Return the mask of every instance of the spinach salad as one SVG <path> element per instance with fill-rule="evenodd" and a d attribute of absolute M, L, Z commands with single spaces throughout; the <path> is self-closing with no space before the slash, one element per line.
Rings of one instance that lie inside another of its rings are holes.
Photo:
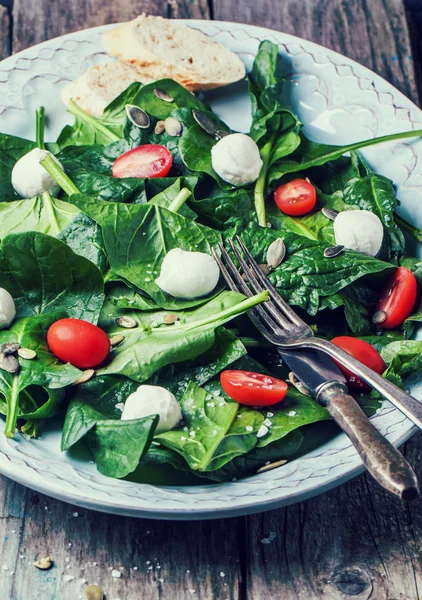
<path fill-rule="evenodd" d="M 247 318 L 246 311 L 267 299 L 266 293 L 247 298 L 225 288 L 222 276 L 210 292 L 197 297 L 171 295 L 156 283 L 165 261 L 174 250 L 211 255 L 211 249 L 238 234 L 283 297 L 309 324 L 317 335 L 330 339 L 341 336 L 366 341 L 381 355 L 386 377 L 402 387 L 404 376 L 422 367 L 422 342 L 413 339 L 422 317 L 422 306 L 417 289 L 398 321 L 391 317 L 388 306 L 392 287 L 402 283 L 401 273 L 421 287 L 422 261 L 406 254 L 406 247 L 422 240 L 422 232 L 395 213 L 398 203 L 392 182 L 372 170 L 358 150 L 367 146 L 422 134 L 416 130 L 337 147 L 307 140 L 296 114 L 280 100 L 289 81 L 281 75 L 278 47 L 267 40 L 261 44 L 248 80 L 253 120 L 248 138 L 259 147 L 257 181 L 233 185 L 214 170 L 214 147 L 233 133 L 204 102 L 171 79 L 148 84 L 134 83 L 107 107 L 102 117 L 91 116 L 71 102 L 68 108 L 76 121 L 64 128 L 55 143 L 44 144 L 44 109 L 37 111 L 37 134 L 35 142 L 0 133 L 0 287 L 12 297 L 16 313 L 0 330 L 0 412 L 6 416 L 6 436 L 14 436 L 16 429 L 31 437 L 38 436 L 48 418 L 57 417 L 63 422 L 62 451 L 87 445 L 100 472 L 108 476 L 162 484 L 230 481 L 308 452 L 339 432 L 328 413 L 297 384 Z M 98 326 L 106 335 L 104 355 L 96 369 L 88 369 L 76 352 L 74 360 L 59 360 L 52 334 L 56 322 L 80 318 L 88 328 Z M 284 399 L 270 406 L 250 406 L 232 400 L 222 388 L 219 376 L 228 369 L 254 372 L 289 382 Z M 121 419 L 125 401 L 143 384 L 163 387 L 176 398 L 183 419 L 164 432 L 154 411 L 140 418 Z M 148 145 L 171 159 L 163 177 L 116 176 L 116 169 L 131 150 Z M 12 173 L 19 159 L 38 149 L 50 188 L 31 198 L 17 192 Z M 369 253 L 350 248 L 354 217 L 363 230 L 357 211 L 375 216 L 381 232 L 378 247 Z M 291 190 L 311 189 L 312 207 L 302 214 L 282 210 L 291 202 Z M 352 391 L 368 416 L 376 413 L 381 401 L 377 394 L 358 384 Z M 348 225 L 341 235 L 336 218 L 350 210 Z M 144 118 L 143 126 L 136 122 L 136 113 Z"/>

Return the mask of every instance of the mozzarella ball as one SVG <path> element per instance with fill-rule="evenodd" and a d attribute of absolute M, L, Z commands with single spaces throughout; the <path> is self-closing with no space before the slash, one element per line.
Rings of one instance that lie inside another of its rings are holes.
<path fill-rule="evenodd" d="M 142 418 L 156 414 L 159 414 L 159 422 L 155 432 L 157 434 L 170 430 L 177 426 L 182 419 L 182 415 L 180 407 L 173 394 L 163 387 L 150 385 L 141 385 L 131 394 L 127 397 L 121 417 L 121 420 L 129 420 Z"/>
<path fill-rule="evenodd" d="M 155 282 L 162 290 L 175 297 L 188 299 L 204 296 L 210 293 L 216 286 L 218 282 L 220 273 L 219 268 L 214 258 L 206 253 L 185 251 L 179 248 L 169 250 L 162 263 L 160 275 Z"/>
<path fill-rule="evenodd" d="M 45 192 L 53 194 L 58 193 L 59 187 L 55 181 L 40 163 L 40 160 L 47 154 L 51 154 L 55 162 L 63 169 L 62 165 L 50 152 L 37 148 L 35 148 L 26 154 L 17 161 L 12 171 L 12 184 L 17 193 L 24 198 L 32 198 Z"/>
<path fill-rule="evenodd" d="M 10 293 L 5 289 L 0 287 L 0 329 L 5 329 L 9 328 L 13 321 L 16 315 L 15 303 Z"/>
<path fill-rule="evenodd" d="M 341 245 L 369 256 L 375 257 L 381 249 L 384 233 L 383 225 L 378 216 L 371 212 L 366 210 L 350 210 L 339 213 L 334 222 L 334 232 L 337 245 Z"/>
<path fill-rule="evenodd" d="M 258 177 L 263 164 L 257 144 L 248 135 L 240 133 L 234 133 L 223 137 L 212 148 L 211 153 L 212 165 L 217 174 L 225 181 L 235 186 L 241 186 L 249 184 L 255 181 Z"/>

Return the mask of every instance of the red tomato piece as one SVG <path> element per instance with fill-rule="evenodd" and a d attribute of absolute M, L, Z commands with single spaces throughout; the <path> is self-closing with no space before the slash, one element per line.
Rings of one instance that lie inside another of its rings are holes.
<path fill-rule="evenodd" d="M 400 326 L 409 315 L 414 307 L 417 296 L 417 280 L 413 273 L 405 267 L 398 267 L 388 280 L 379 298 L 377 305 L 377 311 L 384 311 L 387 316 L 386 321 L 379 323 L 379 327 L 387 329 L 392 329 Z"/>
<path fill-rule="evenodd" d="M 386 368 L 384 361 L 376 349 L 370 344 L 363 340 L 348 336 L 338 336 L 331 340 L 333 344 L 342 349 L 352 356 L 377 373 L 382 374 Z M 347 369 L 335 361 L 339 368 L 347 378 L 347 385 L 358 390 L 366 390 L 371 388 L 366 383 Z"/>
<path fill-rule="evenodd" d="M 316 191 L 314 186 L 306 180 L 302 179 L 295 179 L 285 184 L 281 185 L 275 190 L 274 195 L 275 201 L 281 212 L 291 216 L 303 216 L 310 212 L 314 207 L 316 203 Z"/>
<path fill-rule="evenodd" d="M 163 177 L 167 175 L 172 165 L 172 155 L 165 146 L 153 144 L 147 144 L 135 148 L 125 153 L 115 160 L 112 167 L 112 173 L 114 178 L 150 178 Z"/>
<path fill-rule="evenodd" d="M 57 321 L 50 326 L 47 335 L 47 342 L 50 349 L 55 356 L 64 362 L 69 362 L 74 366 L 83 369 L 96 367 L 104 361 L 110 350 L 110 340 L 106 333 L 98 327 L 84 320 L 69 318 L 65 318 Z"/>
<path fill-rule="evenodd" d="M 251 406 L 267 406 L 275 404 L 281 401 L 285 396 L 287 392 L 288 386 L 286 382 L 267 375 L 247 371 L 237 370 L 226 370 L 221 373 L 220 380 L 223 389 L 228 396 L 240 404 Z"/>

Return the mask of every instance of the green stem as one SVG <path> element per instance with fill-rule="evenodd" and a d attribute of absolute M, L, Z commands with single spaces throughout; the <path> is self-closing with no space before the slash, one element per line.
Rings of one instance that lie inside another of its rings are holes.
<path fill-rule="evenodd" d="M 270 159 L 275 138 L 274 134 L 263 147 L 260 153 L 263 164 L 258 178 L 255 185 L 254 192 L 254 203 L 259 225 L 263 227 L 267 226 L 265 199 L 264 195 L 266 186 L 268 172 L 270 164 Z"/>
<path fill-rule="evenodd" d="M 191 191 L 187 188 L 185 187 L 180 190 L 168 207 L 168 210 L 173 211 L 171 212 L 177 213 L 189 197 L 191 195 Z"/>
<path fill-rule="evenodd" d="M 76 185 L 72 181 L 65 173 L 61 168 L 54 160 L 50 154 L 46 154 L 40 161 L 40 163 L 69 197 L 73 194 L 79 194 L 80 192 Z"/>
<path fill-rule="evenodd" d="M 38 420 L 28 420 L 21 428 L 21 432 L 26 435 L 27 435 L 32 438 L 38 438 L 39 422 Z"/>
<path fill-rule="evenodd" d="M 273 347 L 273 345 L 269 342 L 265 341 L 264 339 L 260 339 L 251 337 L 240 337 L 240 340 L 246 348 L 266 348 Z"/>
<path fill-rule="evenodd" d="M 396 213 L 394 215 L 394 219 L 397 225 L 414 237 L 418 242 L 422 242 L 422 230 L 414 226 Z"/>
<path fill-rule="evenodd" d="M 98 119 L 88 114 L 75 104 L 73 100 L 71 100 L 67 106 L 67 110 L 76 117 L 82 121 L 88 124 L 101 133 L 112 142 L 122 139 L 114 133 L 108 128 Z"/>
<path fill-rule="evenodd" d="M 61 229 L 57 219 L 55 210 L 54 209 L 51 194 L 46 191 L 42 193 L 42 197 L 44 202 L 44 205 L 47 210 L 49 214 L 49 219 L 53 226 L 54 235 L 56 236 L 60 233 Z"/>
<path fill-rule="evenodd" d="M 45 111 L 43 105 L 36 112 L 36 141 L 37 147 L 41 149 L 45 149 L 44 133 L 45 121 L 44 116 L 45 118 Z"/>
<path fill-rule="evenodd" d="M 17 376 L 15 375 L 12 383 L 10 399 L 8 403 L 5 428 L 4 432 L 5 436 L 9 438 L 13 438 L 15 433 L 18 413 L 19 402 L 19 391 L 17 383 Z"/>
<path fill-rule="evenodd" d="M 247 298 L 241 302 L 215 315 L 213 315 L 202 320 L 195 322 L 191 328 L 187 328 L 190 330 L 205 326 L 211 324 L 219 323 L 221 325 L 230 320 L 230 319 L 243 313 L 263 302 L 268 301 L 269 297 L 269 292 L 266 290 L 262 292 Z"/>

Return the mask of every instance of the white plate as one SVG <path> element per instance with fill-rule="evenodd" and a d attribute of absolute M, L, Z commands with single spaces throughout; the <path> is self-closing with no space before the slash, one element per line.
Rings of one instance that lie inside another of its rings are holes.
<path fill-rule="evenodd" d="M 180 519 L 218 518 L 256 512 L 293 503 L 323 492 L 348 480 L 363 470 L 362 462 L 344 434 L 309 454 L 278 469 L 237 482 L 199 487 L 161 487 L 110 479 L 99 474 L 93 464 L 61 453 L 59 447 L 60 431 L 51 429 L 38 440 L 30 441 L 19 435 L 10 441 L 0 434 L 0 472 L 21 483 L 46 494 L 75 504 L 106 512 L 143 517 Z M 290 63 L 292 84 L 289 93 L 308 137 L 323 142 L 338 144 L 405 130 L 422 128 L 422 112 L 409 100 L 383 79 L 356 63 L 332 51 L 298 38 L 262 28 L 232 23 L 191 20 L 187 23 L 237 52 L 249 67 L 261 40 L 269 39 L 279 44 L 281 52 Z M 61 37 L 26 50 L 0 63 L 0 131 L 28 138 L 34 137 L 34 111 L 41 105 L 45 106 L 48 117 L 47 139 L 55 138 L 64 124 L 71 121 L 60 102 L 60 89 L 90 66 L 107 60 L 101 44 L 101 36 L 106 27 L 99 27 Z M 401 202 L 400 213 L 422 228 L 422 141 L 407 140 L 366 150 L 365 154 L 375 169 L 394 180 Z M 208 94 L 207 98 L 219 115 L 235 129 L 247 130 L 250 122 L 249 105 L 245 86 L 241 84 Z M 400 412 L 386 404 L 372 421 L 396 446 L 407 440 L 416 429 Z M 411 389 L 414 396 L 422 400 L 422 377 L 413 376 Z"/>

